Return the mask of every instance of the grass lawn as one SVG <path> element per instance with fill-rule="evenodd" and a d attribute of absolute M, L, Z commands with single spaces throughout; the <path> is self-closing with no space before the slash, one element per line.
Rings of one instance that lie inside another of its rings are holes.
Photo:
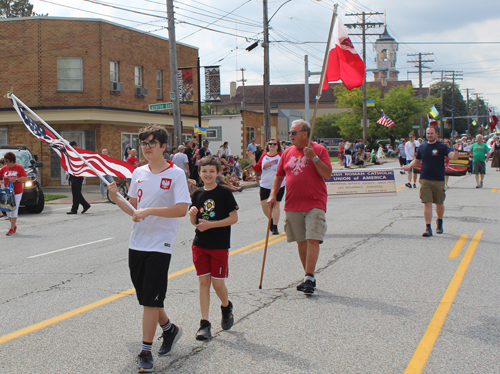
<path fill-rule="evenodd" d="M 65 198 L 69 197 L 66 195 L 58 195 L 44 194 L 44 199 L 45 201 L 49 201 Z"/>
<path fill-rule="evenodd" d="M 337 157 L 330 157 L 331 162 L 338 162 L 339 160 L 339 158 Z"/>

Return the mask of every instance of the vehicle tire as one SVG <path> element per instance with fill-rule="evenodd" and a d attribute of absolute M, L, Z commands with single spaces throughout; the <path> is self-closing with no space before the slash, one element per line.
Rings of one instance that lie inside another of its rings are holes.
<path fill-rule="evenodd" d="M 42 212 L 44 208 L 45 201 L 44 200 L 44 194 L 42 190 L 39 190 L 38 195 L 38 203 L 39 204 L 35 205 L 26 206 L 26 210 L 30 213 L 33 213 L 38 214 Z"/>

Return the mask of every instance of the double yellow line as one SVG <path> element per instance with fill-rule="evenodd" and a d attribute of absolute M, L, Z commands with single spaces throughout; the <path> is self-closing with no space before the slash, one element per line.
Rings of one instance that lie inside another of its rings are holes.
<path fill-rule="evenodd" d="M 57 316 L 16 331 L 0 337 L 0 344 L 4 343 L 60 322 L 83 313 L 112 302 L 136 292 L 134 288 L 132 288 L 87 305 Z M 265 246 L 265 239 L 264 239 L 236 250 L 229 252 L 229 256 L 248 250 L 245 254 L 259 250 Z M 192 266 L 170 274 L 169 273 L 168 280 L 192 271 L 196 268 Z M 270 245 L 286 239 L 286 235 L 282 232 L 280 235 L 271 237 L 268 243 Z"/>
<path fill-rule="evenodd" d="M 441 330 L 462 281 L 483 233 L 483 230 L 478 230 L 472 239 L 459 265 L 442 298 L 440 303 L 433 316 L 423 337 L 418 345 L 416 350 L 405 371 L 404 374 L 417 374 L 421 373 L 431 352 Z M 447 258 L 453 258 L 457 257 L 466 241 L 469 236 L 464 234 L 457 241 Z"/>
<path fill-rule="evenodd" d="M 492 188 L 491 191 L 493 193 L 497 192 L 497 189 L 500 194 L 500 188 L 494 187 L 496 188 Z"/>

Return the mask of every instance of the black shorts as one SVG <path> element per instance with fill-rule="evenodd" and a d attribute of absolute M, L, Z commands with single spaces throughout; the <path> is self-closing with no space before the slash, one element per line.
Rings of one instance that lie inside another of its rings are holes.
<path fill-rule="evenodd" d="M 269 198 L 271 190 L 269 189 L 264 188 L 260 187 L 260 197 L 261 201 L 267 200 Z M 278 202 L 281 202 L 284 195 L 285 190 L 285 186 L 284 186 L 280 188 L 277 194 L 277 198 L 276 198 Z"/>
<path fill-rule="evenodd" d="M 167 289 L 169 264 L 171 259 L 171 254 L 156 252 L 141 251 L 129 249 L 129 266 L 132 282 L 136 290 L 137 297 L 139 304 L 143 306 L 163 308 Z"/>

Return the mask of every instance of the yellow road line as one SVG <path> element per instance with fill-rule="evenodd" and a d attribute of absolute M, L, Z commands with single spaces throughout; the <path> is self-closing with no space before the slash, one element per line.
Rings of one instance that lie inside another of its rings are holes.
<path fill-rule="evenodd" d="M 497 189 L 496 187 L 494 188 L 492 188 L 491 192 L 494 193 L 498 190 Z"/>
<path fill-rule="evenodd" d="M 35 324 L 0 337 L 0 344 L 1 344 L 52 325 L 91 310 L 134 293 L 136 289 L 132 288 L 130 289 L 119 293 L 79 308 Z M 265 242 L 265 238 L 247 246 L 240 248 L 229 253 L 229 255 L 233 255 Z M 168 280 L 194 270 L 194 265 L 176 272 L 169 275 Z M 285 239 L 284 232 L 278 236 L 278 238 L 269 243 L 269 245 Z M 259 246 L 258 248 L 264 247 L 265 243 L 263 246 Z"/>
<path fill-rule="evenodd" d="M 453 247 L 448 256 L 448 258 L 456 258 L 459 254 L 468 238 L 468 235 L 466 234 L 462 234 Z"/>
<path fill-rule="evenodd" d="M 416 374 L 421 373 L 423 369 L 435 343 L 456 295 L 465 274 L 474 254 L 484 230 L 478 230 L 472 239 L 465 254 L 462 259 L 434 315 L 429 324 L 427 329 L 405 371 L 404 374 Z"/>
<path fill-rule="evenodd" d="M 259 246 L 251 249 L 243 253 L 245 255 L 261 249 L 265 247 L 265 244 L 263 244 Z M 278 238 L 268 242 L 268 246 L 269 245 L 276 243 L 285 239 L 286 239 L 286 236 L 282 236 L 281 238 Z"/>

